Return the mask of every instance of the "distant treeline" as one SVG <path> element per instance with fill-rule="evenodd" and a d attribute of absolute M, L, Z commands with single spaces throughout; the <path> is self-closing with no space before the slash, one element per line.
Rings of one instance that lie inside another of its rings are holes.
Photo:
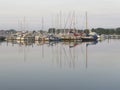
<path fill-rule="evenodd" d="M 100 35 L 101 34 L 110 35 L 117 34 L 115 35 L 120 35 L 120 28 L 112 29 L 98 28 L 94 28 L 90 30 L 94 32 L 95 32 Z M 48 33 L 58 33 L 62 32 L 60 33 L 66 32 L 66 33 L 73 30 L 74 31 L 73 29 L 60 29 L 50 28 L 48 31 Z M 76 30 L 78 33 L 83 32 L 85 32 L 85 30 Z"/>
<path fill-rule="evenodd" d="M 94 28 L 90 30 L 94 32 L 95 32 L 100 35 L 101 34 L 110 35 L 117 34 L 115 35 L 120 35 L 120 28 L 113 29 L 111 28 L 112 29 L 98 28 Z M 69 33 L 67 32 L 71 31 L 75 29 L 61 29 L 49 28 L 48 31 L 40 30 L 33 30 L 33 32 L 39 32 L 37 31 L 44 33 L 44 32 L 53 33 Z M 0 34 L 2 35 L 3 34 L 12 34 L 17 32 L 17 30 L 13 29 L 9 29 L 11 30 L 0 30 Z M 76 30 L 78 33 L 85 32 L 85 30 Z M 28 31 L 29 31 L 29 30 L 28 29 Z"/>
<path fill-rule="evenodd" d="M 120 35 L 120 28 L 113 29 L 109 29 L 99 28 L 94 29 L 93 27 L 92 31 L 98 33 L 96 34 L 101 34 L 112 35 L 113 34 Z"/>

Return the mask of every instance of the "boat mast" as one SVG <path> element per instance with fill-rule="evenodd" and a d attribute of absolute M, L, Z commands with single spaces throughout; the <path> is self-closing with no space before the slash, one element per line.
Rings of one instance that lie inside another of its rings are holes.
<path fill-rule="evenodd" d="M 88 22 L 87 11 L 86 14 L 86 31 L 88 28 Z"/>
<path fill-rule="evenodd" d="M 86 31 L 87 29 L 89 33 L 92 32 L 89 28 L 88 30 L 88 16 L 86 11 Z"/>
<path fill-rule="evenodd" d="M 76 16 L 75 18 L 76 14 L 75 16 L 75 10 L 73 13 L 73 28 L 76 33 Z"/>
<path fill-rule="evenodd" d="M 41 30 L 43 35 L 44 24 L 44 20 L 43 16 L 41 22 L 42 23 Z M 44 58 L 44 44 L 43 42 L 42 49 L 42 58 Z"/>
<path fill-rule="evenodd" d="M 26 28 L 25 25 L 26 27 L 25 23 L 26 24 L 25 20 L 26 22 L 25 17 L 24 15 L 24 21 L 23 19 L 24 27 L 24 31 L 23 29 L 24 33 Z"/>
<path fill-rule="evenodd" d="M 62 29 L 62 11 L 60 11 L 60 15 L 59 20 L 60 18 L 59 22 L 60 26 L 59 29 Z"/>
<path fill-rule="evenodd" d="M 88 33 L 88 34 L 92 32 L 90 31 L 92 30 L 88 29 L 88 16 L 86 11 L 86 33 Z"/>
<path fill-rule="evenodd" d="M 42 24 L 41 28 L 43 31 L 44 27 L 44 18 L 42 16 Z"/>

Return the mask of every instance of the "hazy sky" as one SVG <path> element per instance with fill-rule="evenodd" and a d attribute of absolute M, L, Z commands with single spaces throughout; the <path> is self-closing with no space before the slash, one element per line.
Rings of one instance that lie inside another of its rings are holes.
<path fill-rule="evenodd" d="M 23 18 L 25 17 L 25 21 L 27 29 L 31 29 L 29 30 L 36 29 L 41 29 L 41 20 L 43 16 L 44 20 L 44 28 L 53 26 L 58 28 L 59 26 L 58 21 L 59 23 L 57 16 L 60 16 L 60 10 L 62 14 L 61 16 L 62 26 L 64 29 L 65 23 L 65 22 L 70 12 L 72 16 L 72 12 L 75 11 L 76 19 L 77 19 L 76 26 L 78 28 L 85 28 L 85 13 L 87 10 L 88 14 L 88 27 L 91 28 L 103 27 L 104 28 L 113 28 L 120 27 L 120 0 L 0 0 L 0 29 L 9 29 L 13 28 L 16 29 L 20 29 L 21 26 L 20 23 L 23 22 Z M 71 20 L 71 18 L 68 19 L 70 19 L 68 23 L 67 24 L 69 28 Z"/>

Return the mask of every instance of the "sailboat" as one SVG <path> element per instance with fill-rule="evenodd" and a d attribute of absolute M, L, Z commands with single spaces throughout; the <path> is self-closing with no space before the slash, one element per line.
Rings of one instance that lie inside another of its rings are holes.
<path fill-rule="evenodd" d="M 93 32 L 90 30 L 88 28 L 87 15 L 87 11 L 86 13 L 86 30 L 84 30 L 84 33 L 81 38 L 83 42 L 84 41 L 94 41 L 98 39 L 99 38 L 99 34 L 98 36 L 95 32 Z"/>

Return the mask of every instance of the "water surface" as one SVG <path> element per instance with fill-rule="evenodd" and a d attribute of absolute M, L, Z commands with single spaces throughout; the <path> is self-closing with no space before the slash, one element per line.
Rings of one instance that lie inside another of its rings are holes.
<path fill-rule="evenodd" d="M 115 39 L 117 40 L 105 40 L 101 42 L 48 42 L 37 42 L 33 43 L 27 42 L 3 42 L 0 43 L 0 90 L 119 90 L 120 88 L 120 84 L 119 86 L 120 80 L 120 74 L 119 69 L 120 71 L 120 40 Z"/>

